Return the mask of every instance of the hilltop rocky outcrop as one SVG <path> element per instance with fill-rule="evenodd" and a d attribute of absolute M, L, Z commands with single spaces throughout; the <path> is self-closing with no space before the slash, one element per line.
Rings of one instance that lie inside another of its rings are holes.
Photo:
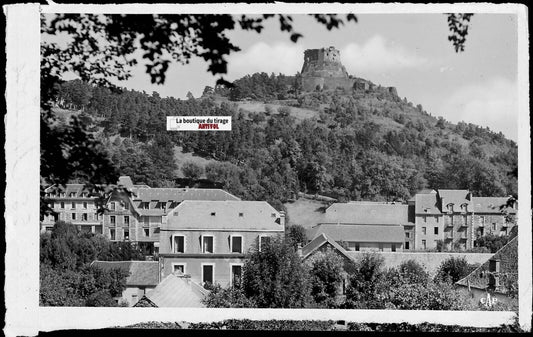
<path fill-rule="evenodd" d="M 340 51 L 333 46 L 328 48 L 314 49 L 309 49 L 304 52 L 304 62 L 301 73 L 301 86 L 303 91 L 309 92 L 317 90 L 330 90 L 341 89 L 348 91 L 352 89 L 356 91 L 380 90 L 387 91 L 392 94 L 397 96 L 397 91 L 395 87 L 379 87 L 367 80 L 355 77 L 349 74 L 341 62 Z"/>

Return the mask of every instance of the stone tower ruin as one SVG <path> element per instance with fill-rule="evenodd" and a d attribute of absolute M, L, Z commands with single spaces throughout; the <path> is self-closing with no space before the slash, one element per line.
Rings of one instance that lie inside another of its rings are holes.
<path fill-rule="evenodd" d="M 332 46 L 328 48 L 314 49 L 307 49 L 304 54 L 304 62 L 301 73 L 302 77 L 302 89 L 305 91 L 312 91 L 318 88 L 323 89 L 332 89 L 341 88 L 350 89 L 353 87 L 354 81 L 349 75 L 340 60 L 340 52 L 334 47 Z"/>

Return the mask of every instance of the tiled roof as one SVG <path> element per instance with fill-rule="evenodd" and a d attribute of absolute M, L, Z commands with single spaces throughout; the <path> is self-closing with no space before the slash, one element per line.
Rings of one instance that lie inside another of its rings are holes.
<path fill-rule="evenodd" d="M 179 275 L 170 274 L 166 277 L 151 291 L 145 295 L 150 301 L 158 307 L 206 307 L 201 301 L 208 293 L 204 288 L 190 279 Z"/>
<path fill-rule="evenodd" d="M 467 276 L 455 283 L 458 285 L 475 287 L 481 289 L 486 289 L 489 283 L 489 273 L 488 275 L 490 259 L 495 259 L 500 260 L 500 273 L 501 273 L 517 277 L 518 269 L 518 240 L 516 236 L 512 239 L 489 259 L 488 259 L 480 266 L 473 271 Z M 502 287 L 505 287 L 505 283 L 501 277 L 500 279 L 500 283 Z M 508 289 L 503 289 L 502 293 L 506 293 Z"/>
<path fill-rule="evenodd" d="M 345 249 L 341 247 L 338 243 L 331 239 L 325 234 L 322 233 L 315 238 L 305 246 L 302 249 L 302 258 L 304 259 L 306 258 L 315 251 L 325 244 L 328 243 L 347 258 L 347 259 L 352 260 L 345 250 Z"/>
<path fill-rule="evenodd" d="M 283 231 L 284 227 L 279 224 L 281 215 L 278 211 L 265 201 L 208 201 L 186 200 L 172 210 L 169 210 L 167 222 L 166 226 L 162 224 L 162 229 L 171 229 L 169 230 L 198 228 L 203 229 L 250 229 L 275 230 Z"/>
<path fill-rule="evenodd" d="M 93 261 L 91 265 L 105 270 L 120 269 L 130 273 L 126 280 L 126 286 L 156 286 L 159 281 L 159 263 L 156 261 Z"/>
<path fill-rule="evenodd" d="M 316 226 L 311 234 L 313 239 L 322 234 L 326 234 L 331 239 L 337 241 L 368 242 L 395 242 L 393 243 L 403 242 L 405 234 L 403 226 L 399 225 L 370 225 L 348 224 L 321 224 Z"/>
<path fill-rule="evenodd" d="M 439 197 L 442 203 L 442 208 L 445 208 L 448 204 L 452 203 L 458 207 L 463 204 L 471 205 L 471 201 L 468 198 L 470 192 L 467 190 L 444 190 L 439 189 L 438 192 Z"/>
<path fill-rule="evenodd" d="M 442 214 L 438 207 L 438 202 L 436 194 L 415 194 L 415 214 Z"/>
<path fill-rule="evenodd" d="M 53 185 L 45 189 L 45 192 L 50 193 L 54 192 L 52 191 L 57 191 L 65 194 L 66 197 L 70 197 L 70 193 L 75 193 L 75 197 L 81 197 L 81 194 L 84 192 L 90 193 L 90 191 L 86 186 L 85 188 L 85 184 L 66 184 L 65 186 L 59 185 Z"/>
<path fill-rule="evenodd" d="M 404 204 L 390 204 L 374 202 L 350 202 L 348 203 L 336 203 L 327 208 L 323 222 L 328 223 L 371 224 L 408 224 L 408 205 Z"/>
<path fill-rule="evenodd" d="M 509 198 L 507 197 L 473 197 L 472 200 L 474 211 L 476 213 L 501 213 L 500 206 L 505 206 Z M 516 213 L 516 209 L 505 207 L 510 213 Z"/>
<path fill-rule="evenodd" d="M 144 202 L 150 202 L 153 200 L 157 200 L 161 202 L 166 202 L 171 200 L 175 202 L 180 202 L 184 200 L 210 200 L 214 201 L 235 200 L 240 200 L 239 198 L 221 189 L 200 189 L 192 188 L 194 189 L 180 188 L 139 188 L 136 192 L 136 196 L 133 200 L 140 200 Z"/>

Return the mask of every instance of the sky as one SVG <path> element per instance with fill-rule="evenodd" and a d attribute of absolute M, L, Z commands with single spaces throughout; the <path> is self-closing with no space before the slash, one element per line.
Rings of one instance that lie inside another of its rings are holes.
<path fill-rule="evenodd" d="M 376 84 L 396 87 L 400 97 L 421 105 L 429 113 L 455 123 L 462 121 L 488 127 L 495 132 L 501 131 L 505 136 L 516 141 L 518 137 L 517 70 L 517 19 L 515 14 L 476 14 L 472 17 L 464 52 L 457 53 L 447 38 L 449 33 L 446 16 L 442 14 L 358 14 L 358 23 L 346 22 L 341 28 L 329 30 L 307 15 L 293 15 L 295 30 L 304 36 L 295 43 L 291 42 L 289 34 L 280 31 L 278 22 L 269 20 L 262 33 L 243 31 L 239 28 L 229 34 L 231 41 L 242 49 L 228 56 L 228 73 L 225 78 L 231 81 L 255 72 L 294 74 L 302 69 L 304 50 L 333 46 L 340 51 L 341 60 L 349 74 L 370 80 Z M 214 86 L 216 78 L 207 72 L 207 65 L 202 59 L 196 58 L 186 65 L 175 63 L 170 66 L 165 85 L 152 85 L 142 63 L 134 69 L 132 78 L 120 84 L 125 87 L 150 93 L 155 90 L 163 97 L 184 98 L 189 91 L 196 97 L 200 96 L 205 86 Z"/>

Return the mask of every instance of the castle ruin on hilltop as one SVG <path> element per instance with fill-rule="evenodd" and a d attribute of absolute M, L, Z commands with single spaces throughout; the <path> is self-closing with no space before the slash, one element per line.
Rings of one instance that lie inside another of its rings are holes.
<path fill-rule="evenodd" d="M 362 91 L 371 90 L 375 90 L 376 86 L 369 81 L 354 77 L 347 72 L 340 59 L 340 52 L 335 47 L 331 46 L 329 48 L 313 49 L 309 49 L 304 52 L 304 62 L 301 73 L 302 81 L 302 90 L 309 92 L 317 90 L 333 90 L 338 89 Z M 393 87 L 383 88 L 392 94 L 397 95 L 396 88 Z"/>

